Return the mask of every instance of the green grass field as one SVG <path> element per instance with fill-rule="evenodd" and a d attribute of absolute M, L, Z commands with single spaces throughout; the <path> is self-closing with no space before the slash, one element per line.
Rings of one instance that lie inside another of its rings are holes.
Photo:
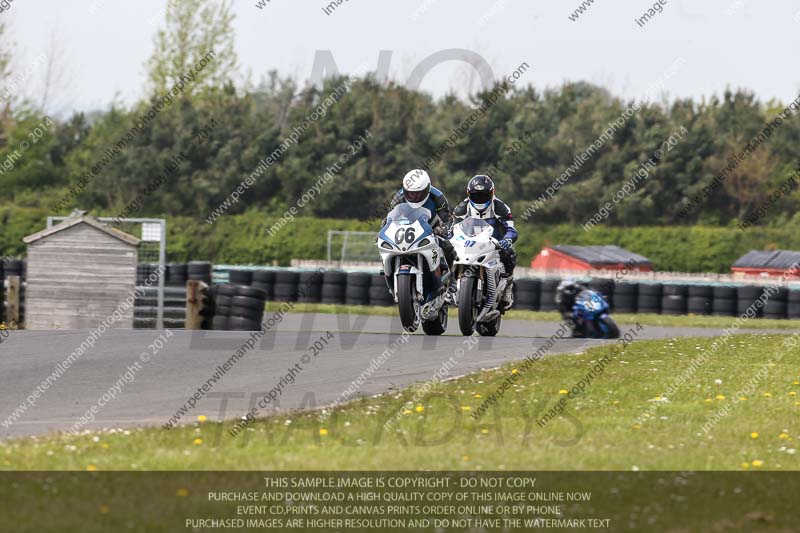
<path fill-rule="evenodd" d="M 689 315 L 679 316 L 652 314 L 621 314 L 613 313 L 613 317 L 619 325 L 633 325 L 638 323 L 647 326 L 681 327 L 728 328 L 734 321 L 735 317 Z M 294 303 L 294 312 L 319 313 L 327 313 L 366 314 L 370 315 L 393 316 L 397 314 L 396 307 L 324 304 Z M 747 321 L 744 327 L 758 329 L 767 329 L 800 331 L 800 320 L 784 320 L 756 318 Z M 504 315 L 506 319 L 514 319 L 538 321 L 561 321 L 558 312 L 515 310 L 511 310 Z M 278 302 L 269 302 L 266 306 L 267 311 L 277 311 L 283 304 Z M 457 309 L 450 308 L 450 315 L 453 319 L 457 318 Z"/>
<path fill-rule="evenodd" d="M 321 421 L 319 412 L 296 412 L 260 419 L 235 438 L 226 433 L 233 423 L 217 424 L 203 418 L 190 425 L 170 430 L 155 428 L 107 431 L 75 436 L 56 435 L 0 442 L 0 468 L 8 470 L 362 470 L 366 469 L 539 470 L 800 470 L 800 457 L 796 452 L 800 435 L 800 352 L 784 348 L 785 335 L 738 335 L 707 358 L 666 400 L 661 395 L 698 355 L 710 353 L 712 339 L 679 339 L 636 342 L 626 347 L 604 346 L 580 354 L 545 357 L 521 374 L 514 363 L 435 385 L 430 393 L 414 400 L 419 384 L 390 395 L 358 400 L 340 407 Z M 569 400 L 563 414 L 541 427 L 536 422 L 603 357 L 609 356 L 604 370 L 581 395 Z M 478 422 L 470 416 L 514 371 L 520 375 L 513 385 Z M 730 409 L 727 415 L 706 434 L 702 427 L 719 408 Z M 762 371 L 746 400 L 735 400 L 734 395 Z M 399 421 L 387 430 L 383 424 L 399 413 Z"/>

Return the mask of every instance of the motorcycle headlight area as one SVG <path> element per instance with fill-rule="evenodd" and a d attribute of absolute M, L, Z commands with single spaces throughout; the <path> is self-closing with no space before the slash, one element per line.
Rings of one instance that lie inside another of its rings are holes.
<path fill-rule="evenodd" d="M 381 244 L 381 248 L 389 250 L 393 250 L 393 246 L 389 243 L 387 241 L 383 241 Z"/>
<path fill-rule="evenodd" d="M 426 237 L 419 242 L 417 246 L 420 247 L 426 246 L 430 244 L 431 243 L 430 239 Z"/>

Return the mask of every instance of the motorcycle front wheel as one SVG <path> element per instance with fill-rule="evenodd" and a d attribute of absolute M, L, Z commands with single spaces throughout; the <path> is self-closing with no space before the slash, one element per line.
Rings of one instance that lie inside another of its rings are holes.
<path fill-rule="evenodd" d="M 606 316 L 599 318 L 598 320 L 600 328 L 605 330 L 605 337 L 611 339 L 616 339 L 620 337 L 620 330 L 618 326 L 615 322 L 610 316 L 606 315 Z"/>
<path fill-rule="evenodd" d="M 459 301 L 458 308 L 458 317 L 459 325 L 462 335 L 469 336 L 473 334 L 478 310 L 474 300 L 475 286 L 475 277 L 468 276 L 461 279 L 458 297 Z"/>
<path fill-rule="evenodd" d="M 398 305 L 401 322 L 403 327 L 407 332 L 412 333 L 418 329 L 419 325 L 419 310 L 420 306 L 419 301 L 416 296 L 416 290 L 413 282 L 415 277 L 408 275 L 402 275 L 397 277 L 398 281 L 397 293 L 398 297 Z"/>

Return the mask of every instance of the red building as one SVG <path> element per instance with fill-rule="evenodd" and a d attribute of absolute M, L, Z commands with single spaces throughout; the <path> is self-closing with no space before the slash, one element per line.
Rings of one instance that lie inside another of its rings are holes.
<path fill-rule="evenodd" d="M 645 257 L 628 251 L 617 246 L 584 246 L 558 245 L 550 247 L 545 247 L 531 262 L 531 269 L 550 270 L 568 270 L 572 271 L 591 270 L 621 270 L 625 269 L 646 272 L 653 271 L 653 263 Z"/>
<path fill-rule="evenodd" d="M 774 251 L 751 251 L 740 258 L 733 264 L 731 270 L 736 273 L 740 273 L 748 275 L 773 276 L 782 276 L 787 275 L 791 278 L 800 278 L 800 252 L 784 250 L 776 250 Z"/>

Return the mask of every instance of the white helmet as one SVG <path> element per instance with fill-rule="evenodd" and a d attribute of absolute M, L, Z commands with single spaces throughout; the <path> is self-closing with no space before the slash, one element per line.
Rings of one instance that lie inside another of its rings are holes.
<path fill-rule="evenodd" d="M 426 170 L 416 169 L 407 173 L 403 179 L 403 185 L 404 197 L 407 203 L 413 207 L 418 208 L 422 207 L 429 197 L 431 186 L 431 180 Z"/>

